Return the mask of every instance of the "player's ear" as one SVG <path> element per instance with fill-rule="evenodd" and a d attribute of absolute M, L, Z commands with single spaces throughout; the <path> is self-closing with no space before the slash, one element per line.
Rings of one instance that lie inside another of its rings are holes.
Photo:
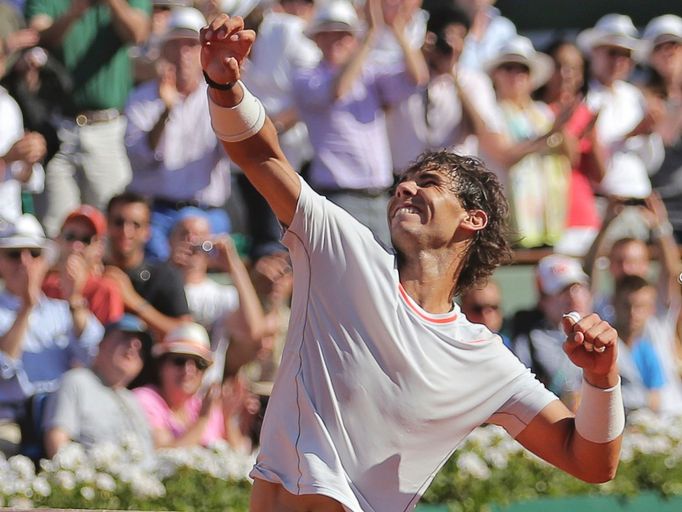
<path fill-rule="evenodd" d="M 488 220 L 488 216 L 486 212 L 482 210 L 478 209 L 468 210 L 465 217 L 460 224 L 460 227 L 473 231 L 479 231 L 483 229 L 487 226 Z"/>

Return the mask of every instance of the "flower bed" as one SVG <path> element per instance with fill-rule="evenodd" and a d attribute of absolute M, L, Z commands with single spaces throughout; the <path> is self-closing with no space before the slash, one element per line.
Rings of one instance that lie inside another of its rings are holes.
<path fill-rule="evenodd" d="M 51 461 L 43 460 L 37 476 L 31 461 L 20 456 L 5 460 L 0 455 L 0 506 L 105 509 L 233 511 L 247 511 L 250 485 L 247 475 L 253 463 L 253 457 L 235 454 L 223 443 L 210 449 L 199 448 L 161 451 L 154 465 L 145 465 L 139 450 L 129 444 L 123 449 L 108 445 L 99 446 L 87 454 L 77 445 L 70 445 Z M 616 480 L 602 485 L 585 484 L 553 468 L 522 448 L 497 427 L 485 427 L 476 430 L 450 460 L 436 478 L 424 498 L 423 504 L 446 504 L 449 509 L 463 512 L 488 510 L 492 504 L 503 505 L 542 498 L 587 495 L 605 495 L 634 496 L 642 492 L 653 492 L 662 496 L 682 496 L 682 420 L 663 422 L 644 413 L 630 419 L 631 425 L 624 439 L 621 463 Z"/>

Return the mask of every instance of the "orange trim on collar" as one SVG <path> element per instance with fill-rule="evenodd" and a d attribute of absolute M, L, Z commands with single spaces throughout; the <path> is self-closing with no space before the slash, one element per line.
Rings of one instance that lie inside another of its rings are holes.
<path fill-rule="evenodd" d="M 451 323 L 457 319 L 457 314 L 454 310 L 443 316 L 431 314 L 425 311 L 415 303 L 415 301 L 409 296 L 400 283 L 399 284 L 399 292 L 404 301 L 410 308 L 413 311 L 422 319 L 432 323 L 443 324 Z"/>

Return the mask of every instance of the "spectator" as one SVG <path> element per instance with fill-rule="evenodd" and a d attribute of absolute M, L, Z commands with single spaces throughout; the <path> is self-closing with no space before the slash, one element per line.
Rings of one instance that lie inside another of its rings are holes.
<path fill-rule="evenodd" d="M 46 152 L 46 145 L 44 137 L 36 132 L 25 133 L 21 110 L 16 102 L 3 87 L 0 87 L 0 196 L 2 200 L 0 204 L 0 218 L 10 222 L 15 221 L 22 213 L 21 193 L 23 189 L 30 192 L 37 193 L 42 191 L 45 177 L 41 162 Z M 0 37 L 0 78 L 4 77 L 7 50 L 5 42 Z"/>
<path fill-rule="evenodd" d="M 655 347 L 646 330 L 647 323 L 654 315 L 656 303 L 656 289 L 642 277 L 634 275 L 624 275 L 616 284 L 614 297 L 615 317 L 615 327 L 619 334 L 618 366 L 623 390 L 623 400 L 626 410 L 634 410 L 646 407 L 657 413 L 660 409 L 661 403 L 661 390 L 665 384 L 665 378 L 660 360 Z"/>
<path fill-rule="evenodd" d="M 602 181 L 606 168 L 606 154 L 596 135 L 595 124 L 597 119 L 582 100 L 585 86 L 584 73 L 585 64 L 582 54 L 575 44 L 562 40 L 557 40 L 550 45 L 547 51 L 554 63 L 554 72 L 545 86 L 538 91 L 537 97 L 548 104 L 556 116 L 567 107 L 573 111 L 562 133 L 566 140 L 568 151 L 572 166 L 567 194 L 567 207 L 565 231 L 554 247 L 556 252 L 581 257 L 585 254 L 596 235 L 601 224 L 593 189 Z"/>
<path fill-rule="evenodd" d="M 103 276 L 103 257 L 105 249 L 105 239 L 107 230 L 106 219 L 100 211 L 89 205 L 83 205 L 68 215 L 56 240 L 59 248 L 59 259 L 56 266 L 47 273 L 42 285 L 43 291 L 48 297 L 67 300 L 71 303 L 83 302 L 104 326 L 118 320 L 124 313 L 124 304 L 117 283 Z"/>
<path fill-rule="evenodd" d="M 122 191 L 130 181 L 131 172 L 124 145 L 125 118 L 120 115 L 132 85 L 132 72 L 128 54 L 129 45 L 142 43 L 149 34 L 151 0 L 105 0 L 97 2 L 86 0 L 27 0 L 26 9 L 29 26 L 39 32 L 41 45 L 57 56 L 73 77 L 74 89 L 72 96 L 63 100 L 67 105 L 59 127 L 60 149 L 48 165 L 46 187 L 46 211 L 44 222 L 49 235 L 56 234 L 66 215 L 83 201 L 103 209 L 112 195 Z"/>
<path fill-rule="evenodd" d="M 632 53 L 640 47 L 637 31 L 628 15 L 609 14 L 599 19 L 594 28 L 585 30 L 578 35 L 577 44 L 590 58 L 590 77 L 586 99 L 587 106 L 598 116 L 596 124 L 597 135 L 610 156 L 607 162 L 606 172 L 599 189 L 603 195 L 630 198 L 645 198 L 651 193 L 651 185 L 648 174 L 657 171 L 663 159 L 663 148 L 660 137 L 654 131 L 655 121 L 647 107 L 644 97 L 638 89 L 626 81 L 632 69 L 633 64 Z M 637 230 L 634 234 L 641 237 L 645 231 L 641 220 L 636 214 L 636 210 L 629 210 L 619 220 L 622 226 Z"/>
<path fill-rule="evenodd" d="M 468 17 L 459 9 L 448 7 L 434 11 L 428 22 L 428 38 L 422 49 L 429 71 L 429 80 L 425 90 L 416 93 L 390 111 L 387 125 L 393 160 L 394 173 L 399 174 L 423 151 L 449 148 L 460 154 L 479 154 L 479 135 L 486 137 L 489 132 L 500 133 L 502 129 L 490 80 L 479 72 L 461 68 L 458 64 L 464 40 L 469 27 Z"/>
<path fill-rule="evenodd" d="M 151 339 L 144 324 L 135 316 L 126 314 L 115 323 L 108 325 L 91 368 L 75 368 L 66 373 L 59 390 L 48 399 L 43 424 L 45 431 L 45 445 L 48 457 L 53 457 L 62 447 L 70 442 L 79 443 L 89 448 L 104 442 L 123 444 L 133 438 L 149 462 L 154 452 L 149 429 L 143 412 L 132 393 L 125 387 L 140 371 L 143 365 L 142 352 L 151 346 Z"/>
<path fill-rule="evenodd" d="M 178 271 L 166 263 L 149 263 L 144 256 L 144 246 L 149 237 L 150 208 L 144 198 L 133 193 L 128 192 L 113 197 L 108 204 L 107 215 L 109 252 L 104 275 L 115 280 L 121 292 L 126 310 L 139 316 L 148 324 L 154 336 L 160 338 L 184 321 L 191 319 L 181 277 Z M 147 378 L 147 367 L 139 377 Z"/>
<path fill-rule="evenodd" d="M 650 104 L 662 112 L 661 119 L 655 130 L 661 135 L 665 150 L 665 156 L 660 168 L 651 178 L 654 188 L 661 196 L 668 211 L 677 243 L 682 243 L 682 185 L 680 181 L 682 174 L 682 18 L 669 14 L 652 19 L 646 27 L 643 37 L 646 42 L 650 76 L 644 85 L 645 94 Z"/>
<path fill-rule="evenodd" d="M 313 0 L 281 0 L 272 10 L 266 13 L 261 24 L 257 27 L 258 37 L 253 46 L 248 63 L 244 71 L 243 81 L 262 98 L 267 113 L 274 121 L 279 133 L 282 150 L 297 171 L 303 170 L 308 164 L 313 154 L 305 124 L 300 118 L 294 102 L 293 77 L 296 68 L 313 68 L 320 61 L 320 52 L 317 46 L 303 34 L 305 26 L 312 18 L 315 8 Z M 249 232 L 251 239 L 250 258 L 254 261 L 265 255 L 286 250 L 279 241 L 281 230 L 279 223 L 263 199 L 240 172 L 236 177 L 246 207 Z"/>
<path fill-rule="evenodd" d="M 63 374 L 73 366 L 88 365 L 102 336 L 102 326 L 81 301 L 71 303 L 47 298 L 40 289 L 47 265 L 45 254 L 50 246 L 37 220 L 32 215 L 24 214 L 18 218 L 14 224 L 3 223 L 0 234 L 0 274 L 5 284 L 5 289 L 0 295 L 0 386 L 0 437 L 3 451 L 10 453 L 16 451 L 19 440 L 18 422 L 22 421 L 27 399 L 36 393 L 55 391 L 58 386 Z"/>
<path fill-rule="evenodd" d="M 667 310 L 676 303 L 679 292 L 678 278 L 680 269 L 679 255 L 675 241 L 672 235 L 672 229 L 668 221 L 665 206 L 657 194 L 651 194 L 639 208 L 639 213 L 649 226 L 651 237 L 655 243 L 661 265 L 658 275 L 657 294 L 658 299 L 657 312 Z M 645 241 L 637 238 L 627 237 L 615 240 L 611 245 L 608 256 L 610 276 L 615 283 L 625 275 L 636 275 L 648 280 L 651 269 L 649 250 Z M 584 260 L 584 268 L 593 279 L 592 287 L 595 294 L 601 287 L 595 277 L 598 258 L 605 252 L 610 228 L 617 217 L 621 215 L 625 207 L 622 201 L 612 197 L 609 201 L 602 226 Z M 614 319 L 614 314 L 611 296 L 597 296 L 595 310 L 606 319 Z"/>
<path fill-rule="evenodd" d="M 398 13 L 391 21 L 391 26 L 402 48 L 406 67 L 378 68 L 367 65 L 367 59 L 383 15 L 379 0 L 368 0 L 368 28 L 362 40 L 358 35 L 359 23 L 353 7 L 345 0 L 334 0 L 319 7 L 306 33 L 316 42 L 322 53 L 322 61 L 315 69 L 297 71 L 294 80 L 294 89 L 297 105 L 307 126 L 315 153 L 310 170 L 310 180 L 313 187 L 346 210 L 368 227 L 379 240 L 388 243 L 389 237 L 385 214 L 388 197 L 386 190 L 392 183 L 392 169 L 383 108 L 393 106 L 404 100 L 416 90 L 417 84 L 425 82 L 426 70 L 421 54 L 410 47 L 405 37 L 403 13 Z"/>
<path fill-rule="evenodd" d="M 504 168 L 507 197 L 510 202 L 512 227 L 516 232 L 517 244 L 524 247 L 552 246 L 558 241 L 564 232 L 568 199 L 568 182 L 570 174 L 569 152 L 563 133 L 564 126 L 571 114 L 571 106 L 556 115 L 545 103 L 532 100 L 531 92 L 547 82 L 553 71 L 553 61 L 546 55 L 535 51 L 529 39 L 517 35 L 500 48 L 498 54 L 485 66 L 493 81 L 503 122 L 505 139 L 503 145 L 498 146 L 498 153 L 490 156 Z"/>
<path fill-rule="evenodd" d="M 539 298 L 535 310 L 517 312 L 513 320 L 512 331 L 512 350 L 531 371 L 570 408 L 575 410 L 579 402 L 579 394 L 582 372 L 568 358 L 561 348 L 566 338 L 561 329 L 562 316 L 575 310 L 582 318 L 592 313 L 592 297 L 589 286 L 589 278 L 583 271 L 578 260 L 562 255 L 554 254 L 541 259 L 537 266 L 536 275 Z"/>
<path fill-rule="evenodd" d="M 195 323 L 188 323 L 179 327 L 167 335 L 163 342 L 155 346 L 153 353 L 157 359 L 158 371 L 158 386 L 150 385 L 135 389 L 136 396 L 145 412 L 157 448 L 202 445 L 207 446 L 221 439 L 226 439 L 236 449 L 246 449 L 247 441 L 242 435 L 232 417 L 237 411 L 231 407 L 239 405 L 235 397 L 226 397 L 222 401 L 221 382 L 213 382 L 201 393 L 200 389 L 205 371 L 213 362 L 208 334 L 203 327 Z M 229 404 L 231 408 L 223 409 L 223 403 Z"/>
<path fill-rule="evenodd" d="M 471 323 L 481 324 L 487 327 L 491 332 L 499 334 L 506 347 L 511 348 L 511 341 L 507 335 L 501 333 L 502 326 L 504 320 L 501 303 L 501 291 L 498 284 L 494 280 L 490 279 L 483 286 L 472 288 L 462 294 L 460 300 L 462 312 Z"/>
<path fill-rule="evenodd" d="M 229 193 L 229 162 L 206 118 L 208 111 L 199 58 L 200 45 L 197 31 L 207 23 L 202 14 L 194 8 L 184 7 L 173 9 L 161 50 L 164 60 L 161 66 L 161 78 L 141 85 L 132 92 L 125 109 L 129 121 L 126 133 L 126 146 L 133 170 L 133 179 L 128 190 L 152 198 L 151 236 L 146 246 L 147 254 L 151 261 L 165 261 L 169 258 L 168 235 L 177 218 L 179 210 L 186 206 L 194 206 L 205 211 L 210 220 L 213 233 L 229 232 L 229 219 L 223 207 Z"/>
<path fill-rule="evenodd" d="M 171 262 L 182 273 L 185 291 L 192 317 L 210 332 L 216 365 L 221 373 L 225 364 L 226 350 L 230 363 L 236 370 L 253 357 L 260 344 L 264 321 L 263 311 L 248 273 L 231 240 L 223 237 L 212 237 L 208 221 L 203 212 L 192 208 L 188 208 L 180 212 L 180 217 L 170 234 Z M 216 270 L 227 273 L 232 281 L 232 285 L 221 285 L 206 275 L 209 264 Z"/>
<path fill-rule="evenodd" d="M 478 70 L 482 70 L 487 62 L 497 54 L 499 48 L 516 36 L 516 28 L 510 20 L 501 15 L 499 10 L 492 6 L 496 0 L 451 0 L 457 5 L 464 9 L 471 21 L 471 29 L 466 39 L 461 58 L 461 67 Z"/>
<path fill-rule="evenodd" d="M 418 51 L 424 45 L 427 28 L 427 21 L 432 17 L 429 13 L 421 8 L 423 0 L 405 0 L 401 2 L 388 0 L 382 0 L 385 25 L 381 26 L 376 36 L 375 41 L 368 60 L 379 65 L 392 65 L 403 61 L 403 49 L 390 28 L 392 17 L 398 15 L 404 17 L 406 41 L 414 51 Z M 363 14 L 362 10 L 359 14 Z"/>

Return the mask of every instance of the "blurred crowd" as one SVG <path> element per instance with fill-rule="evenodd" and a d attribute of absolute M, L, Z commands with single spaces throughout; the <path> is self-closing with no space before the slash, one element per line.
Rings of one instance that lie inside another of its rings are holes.
<path fill-rule="evenodd" d="M 518 249 L 545 248 L 536 270 L 537 306 L 503 319 L 500 288 L 493 280 L 458 299 L 469 321 L 486 324 L 560 398 L 574 408 L 579 401 L 581 374 L 562 352 L 561 316 L 573 310 L 583 316 L 597 312 L 619 330 L 619 362 L 626 410 L 648 408 L 663 416 L 682 414 L 682 334 L 679 244 L 682 238 L 682 18 L 664 13 L 638 29 L 626 14 L 607 14 L 574 37 L 552 35 L 550 43 L 538 49 L 488 0 L 443 0 L 426 11 L 417 0 L 0 0 L 0 276 L 5 284 L 0 296 L 0 449 L 7 454 L 21 452 L 35 458 L 51 456 L 70 441 L 90 446 L 134 433 L 151 456 L 155 449 L 227 441 L 236 451 L 253 451 L 286 336 L 292 287 L 290 260 L 280 240 L 282 228 L 265 202 L 225 154 L 210 125 L 198 30 L 220 12 L 241 16 L 258 37 L 243 71 L 243 81 L 262 101 L 277 130 L 283 152 L 313 188 L 366 224 L 380 241 L 389 244 L 386 205 L 396 177 L 423 151 L 443 149 L 478 156 L 498 175 L 510 202 L 509 238 Z"/>

